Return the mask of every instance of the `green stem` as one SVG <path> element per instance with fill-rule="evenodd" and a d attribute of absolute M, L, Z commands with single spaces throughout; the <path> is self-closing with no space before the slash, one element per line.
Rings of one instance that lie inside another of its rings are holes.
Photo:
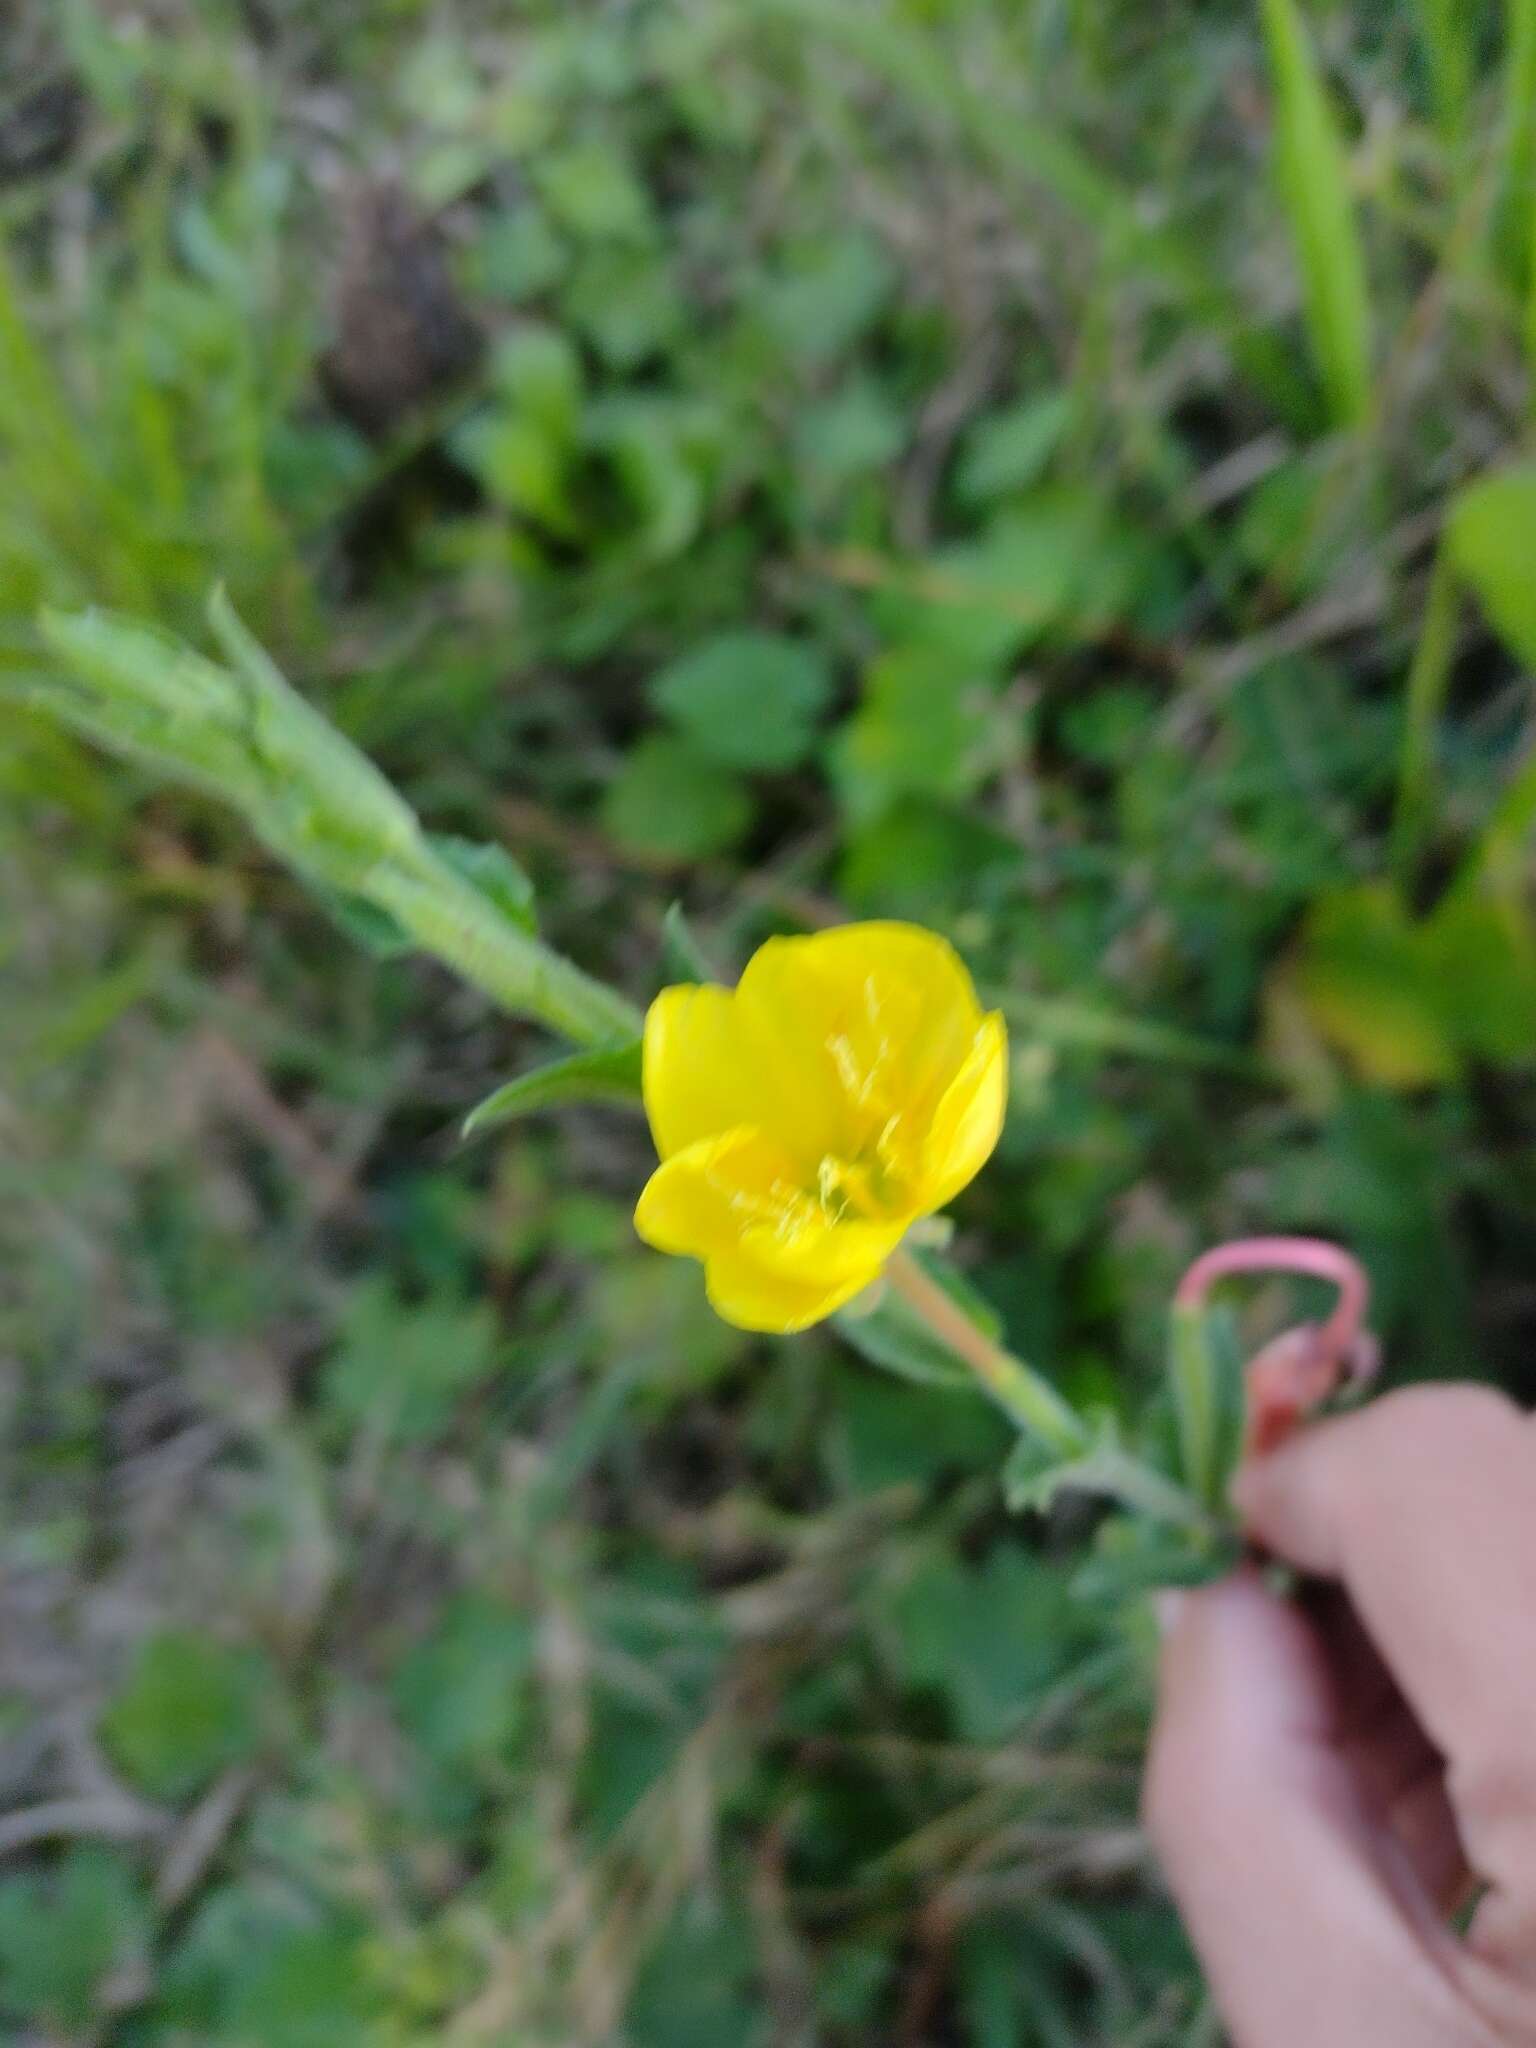
<path fill-rule="evenodd" d="M 1114 1497 L 1126 1507 L 1208 1538 L 1217 1525 L 1190 1494 L 1129 1452 L 1096 1441 L 1075 1411 L 1040 1374 L 988 1337 L 906 1249 L 898 1251 L 886 1267 L 886 1281 L 943 1344 L 970 1367 L 985 1390 L 1022 1432 L 1042 1441 L 1065 1462 L 1080 1464 L 1082 1487 Z"/>
<path fill-rule="evenodd" d="M 1081 1456 L 1089 1447 L 1089 1440 L 1077 1413 L 1038 1373 L 991 1340 L 907 1250 L 899 1250 L 886 1266 L 886 1281 L 943 1344 L 969 1366 L 990 1396 L 1020 1429 L 1040 1439 L 1064 1457 Z"/>
<path fill-rule="evenodd" d="M 510 1010 L 535 1016 L 577 1044 L 598 1047 L 634 1039 L 643 1027 L 643 1014 L 625 998 L 516 927 L 451 873 L 425 880 L 388 867 L 370 879 L 368 895 L 398 920 L 419 944 Z"/>

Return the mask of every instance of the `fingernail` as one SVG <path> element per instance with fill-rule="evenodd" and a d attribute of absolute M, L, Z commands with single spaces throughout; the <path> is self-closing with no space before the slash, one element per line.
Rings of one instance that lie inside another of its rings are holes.
<path fill-rule="evenodd" d="M 1160 1635 L 1167 1638 L 1177 1626 L 1188 1599 L 1187 1592 L 1178 1589 L 1164 1588 L 1152 1595 L 1152 1607 Z"/>

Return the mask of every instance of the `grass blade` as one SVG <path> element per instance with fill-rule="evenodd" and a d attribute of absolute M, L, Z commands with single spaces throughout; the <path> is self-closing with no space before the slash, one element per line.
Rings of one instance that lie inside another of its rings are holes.
<path fill-rule="evenodd" d="M 1424 46 L 1430 87 L 1437 122 L 1446 141 L 1455 147 L 1464 139 L 1474 73 L 1474 57 L 1465 0 L 1418 0 L 1421 39 Z"/>
<path fill-rule="evenodd" d="M 1432 575 L 1424 617 L 1407 684 L 1404 733 L 1401 745 L 1391 850 L 1395 882 L 1408 895 L 1430 813 L 1435 753 L 1435 733 L 1445 705 L 1456 649 L 1459 594 L 1448 550 L 1442 547 Z"/>
<path fill-rule="evenodd" d="M 1294 0 L 1263 0 L 1263 18 L 1276 94 L 1277 170 L 1299 262 L 1310 345 L 1334 420 L 1342 427 L 1365 425 L 1372 412 L 1372 320 L 1363 251 L 1354 201 L 1349 188 L 1346 150 L 1307 29 Z"/>
<path fill-rule="evenodd" d="M 1501 242 L 1508 273 L 1517 288 L 1522 286 L 1536 294 L 1536 252 L 1532 221 L 1536 219 L 1536 42 L 1536 0 L 1507 0 L 1500 188 L 1502 195 Z"/>

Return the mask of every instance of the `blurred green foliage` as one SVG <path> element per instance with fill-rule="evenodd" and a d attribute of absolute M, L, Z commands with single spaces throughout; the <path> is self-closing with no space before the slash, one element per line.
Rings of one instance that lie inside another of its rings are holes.
<path fill-rule="evenodd" d="M 1530 1396 L 1535 1238 L 1530 355 L 1536 344 L 1536 8 L 943 0 L 527 0 L 354 9 L 72 0 L 11 10 L 0 34 L 0 1805 L 0 2038 L 147 2048 L 873 2047 L 1166 2048 L 1216 2037 L 1133 1823 L 1151 1645 L 1137 1589 L 1154 1570 L 1070 1496 L 1022 1520 L 1000 1498 L 1001 1425 L 890 1321 L 863 1333 L 903 1384 L 821 1336 L 763 1345 L 713 1320 L 690 1270 L 642 1251 L 627 1218 L 648 1157 L 621 1064 L 600 1106 L 541 1076 L 506 1132 L 460 1147 L 461 1119 L 546 1047 L 401 944 L 377 903 L 313 901 L 222 811 L 98 755 L 18 703 L 65 673 L 36 633 L 38 607 L 114 606 L 200 644 L 215 583 L 308 699 L 378 761 L 432 831 L 380 820 L 463 906 L 488 893 L 635 1000 L 704 960 L 727 977 L 761 936 L 851 911 L 917 917 L 950 930 L 1012 1023 L 1014 1107 L 999 1159 L 958 1210 L 957 1256 L 1015 1343 L 1083 1403 L 1166 1430 L 1167 1296 L 1192 1252 L 1242 1228 L 1322 1230 L 1366 1257 L 1395 1373 L 1487 1371 Z M 303 776 L 251 792 L 276 844 L 305 825 Z M 1268 1294 L 1240 1304 L 1248 1344 L 1286 1313 Z"/>

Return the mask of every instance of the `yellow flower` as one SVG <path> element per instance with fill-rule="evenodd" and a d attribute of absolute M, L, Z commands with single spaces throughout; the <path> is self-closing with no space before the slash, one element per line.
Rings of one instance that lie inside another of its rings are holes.
<path fill-rule="evenodd" d="M 635 1216 L 638 1234 L 657 1249 L 703 1260 L 710 1300 L 724 1319 L 743 1328 L 784 1332 L 802 1329 L 831 1314 L 873 1281 L 914 1222 L 943 1208 L 979 1171 L 998 1142 L 1006 1096 L 1006 1031 L 1000 1014 L 983 1015 L 966 968 L 946 941 L 913 925 L 881 922 L 851 925 L 809 937 L 770 940 L 753 956 L 734 991 L 711 985 L 669 987 L 651 1005 L 644 1031 L 644 1100 L 661 1163 L 643 1191 Z"/>

